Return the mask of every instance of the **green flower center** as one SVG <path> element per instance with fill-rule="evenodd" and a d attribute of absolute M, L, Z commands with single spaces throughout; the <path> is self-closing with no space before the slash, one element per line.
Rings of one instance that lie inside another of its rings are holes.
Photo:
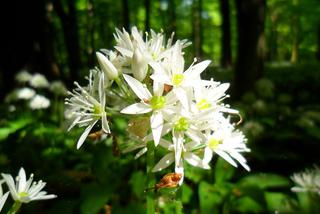
<path fill-rule="evenodd" d="M 220 141 L 222 140 L 220 140 L 213 138 L 209 140 L 208 144 L 209 148 L 213 150 L 217 148 L 219 144 L 223 143 Z"/>
<path fill-rule="evenodd" d="M 187 119 L 184 117 L 182 117 L 175 123 L 174 128 L 176 131 L 186 131 L 189 127 L 189 125 Z"/>
<path fill-rule="evenodd" d="M 158 110 L 164 107 L 166 102 L 166 100 L 164 96 L 153 96 L 150 101 L 150 104 L 153 110 Z"/>
<path fill-rule="evenodd" d="M 19 195 L 19 197 L 27 197 L 28 195 L 28 193 L 26 192 L 21 192 L 17 195 Z"/>
<path fill-rule="evenodd" d="M 174 86 L 178 86 L 182 83 L 184 79 L 184 75 L 182 74 L 174 74 L 172 78 L 172 81 Z"/>
<path fill-rule="evenodd" d="M 97 105 L 96 104 L 93 108 L 93 114 L 97 114 L 96 115 L 95 117 L 99 118 L 101 117 L 97 115 L 101 115 L 103 113 L 103 109 L 101 109 L 101 107 Z"/>
<path fill-rule="evenodd" d="M 205 99 L 201 99 L 196 105 L 199 110 L 203 110 L 207 109 L 211 107 L 211 103 L 207 102 L 209 101 Z"/>

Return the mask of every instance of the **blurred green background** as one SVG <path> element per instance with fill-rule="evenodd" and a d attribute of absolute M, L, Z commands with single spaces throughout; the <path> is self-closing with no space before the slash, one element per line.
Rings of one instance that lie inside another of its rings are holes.
<path fill-rule="evenodd" d="M 45 75 L 51 84 L 54 80 L 61 80 L 70 91 L 73 87 L 73 82 L 78 81 L 83 84 L 90 68 L 97 66 L 95 52 L 100 49 L 111 49 L 114 44 L 113 34 L 115 27 L 129 29 L 136 25 L 141 31 L 148 30 L 162 31 L 169 37 L 174 30 L 176 39 L 189 39 L 193 44 L 185 49 L 187 65 L 196 57 L 200 60 L 211 59 L 212 63 L 203 77 L 231 83 L 229 104 L 241 111 L 243 122 L 240 127 L 246 135 L 252 152 L 245 155 L 252 170 L 248 173 L 241 168 L 235 169 L 222 160 L 217 158 L 211 163 L 212 171 L 186 167 L 186 178 L 182 188 L 157 192 L 157 212 L 162 213 L 174 213 L 174 194 L 182 194 L 184 213 L 316 213 L 315 208 L 319 198 L 302 193 L 296 194 L 289 191 L 293 184 L 289 177 L 294 173 L 319 163 L 320 139 L 320 4 L 318 0 L 121 0 L 44 0 L 24 1 L 12 0 L 2 2 L 0 20 L 2 31 L 0 37 L 0 100 L 0 171 L 15 175 L 22 165 L 29 174 L 34 172 L 36 180 L 42 179 L 48 182 L 46 191 L 59 195 L 57 199 L 41 202 L 33 202 L 22 207 L 21 213 L 145 213 L 145 156 L 134 161 L 134 154 L 122 154 L 121 150 L 126 141 L 126 120 L 119 118 L 111 119 L 112 136 L 99 142 L 89 139 L 80 150 L 76 150 L 76 142 L 82 130 L 65 131 L 67 126 L 64 117 L 64 95 L 45 89 L 36 89 L 38 93 L 50 98 L 51 104 L 48 109 L 31 111 L 25 101 L 13 101 L 7 96 L 22 85 L 15 80 L 15 75 L 22 70 Z M 10 199 L 3 210 L 9 209 L 11 203 Z M 164 174 L 158 173 L 157 180 Z"/>

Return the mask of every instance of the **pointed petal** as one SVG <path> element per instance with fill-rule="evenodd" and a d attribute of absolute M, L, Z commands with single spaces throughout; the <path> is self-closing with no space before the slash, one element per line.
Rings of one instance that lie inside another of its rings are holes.
<path fill-rule="evenodd" d="M 182 88 L 176 88 L 173 90 L 176 96 L 179 100 L 185 109 L 189 109 L 189 100 L 185 92 Z"/>
<path fill-rule="evenodd" d="M 79 149 L 82 145 L 87 137 L 89 133 L 93 127 L 97 122 L 99 120 L 96 120 L 88 126 L 84 131 L 80 137 L 77 143 L 77 149 Z"/>
<path fill-rule="evenodd" d="M 126 57 L 131 58 L 133 57 L 133 52 L 130 50 L 119 46 L 115 46 L 115 49 L 119 51 L 122 55 Z"/>
<path fill-rule="evenodd" d="M 141 99 L 139 100 L 147 100 L 151 99 L 152 96 L 148 89 L 147 89 L 145 85 L 144 85 L 140 82 L 134 78 L 128 75 L 124 74 L 123 75 L 123 76 L 126 81 L 135 94 Z"/>
<path fill-rule="evenodd" d="M 193 166 L 202 168 L 207 169 L 209 169 L 208 165 L 203 164 L 203 161 L 196 155 L 190 152 L 186 152 L 185 154 L 184 152 L 184 160 L 186 160 L 189 164 Z"/>
<path fill-rule="evenodd" d="M 102 130 L 106 133 L 111 133 L 107 119 L 106 114 L 105 114 L 101 117 L 102 119 Z"/>
<path fill-rule="evenodd" d="M 186 71 L 185 70 L 184 74 L 189 76 L 189 75 L 193 77 L 200 75 L 208 66 L 211 62 L 210 60 L 206 60 L 204 61 L 203 61 L 191 67 Z"/>
<path fill-rule="evenodd" d="M 9 192 L 7 192 L 1 197 L 0 198 L 0 213 L 6 200 L 9 194 Z"/>
<path fill-rule="evenodd" d="M 152 132 L 155 145 L 156 146 L 158 145 L 160 140 L 163 127 L 163 115 L 159 112 L 154 112 L 151 117 L 150 120 Z"/>
<path fill-rule="evenodd" d="M 223 151 L 215 150 L 216 153 L 228 162 L 235 167 L 237 167 L 237 165 L 235 161 L 228 155 L 230 154 L 227 154 L 227 153 Z"/>
<path fill-rule="evenodd" d="M 152 109 L 149 105 L 142 103 L 134 103 L 136 104 L 131 104 L 133 105 L 128 106 L 122 110 L 121 109 L 121 113 L 126 114 L 142 114 L 147 113 L 152 111 Z"/>
<path fill-rule="evenodd" d="M 25 186 L 26 188 L 26 175 L 25 170 L 21 167 L 18 174 L 19 180 L 17 181 L 18 183 L 18 188 L 17 190 L 20 194 L 20 192 L 24 192 L 26 191 Z"/>
<path fill-rule="evenodd" d="M 210 164 L 208 163 L 212 160 L 213 154 L 213 152 L 210 148 L 206 147 L 204 151 L 203 163 L 206 164 Z"/>
<path fill-rule="evenodd" d="M 174 162 L 174 155 L 171 151 L 171 153 L 169 153 L 162 158 L 155 166 L 152 170 L 152 172 L 155 172 L 160 171 L 166 168 Z"/>
<path fill-rule="evenodd" d="M 10 191 L 11 195 L 14 200 L 17 200 L 18 198 L 18 194 L 15 187 L 15 183 L 11 175 L 9 174 L 5 174 L 3 173 L 1 174 L 5 181 Z"/>
<path fill-rule="evenodd" d="M 145 147 L 139 151 L 135 156 L 134 159 L 137 159 L 147 152 L 147 147 Z"/>

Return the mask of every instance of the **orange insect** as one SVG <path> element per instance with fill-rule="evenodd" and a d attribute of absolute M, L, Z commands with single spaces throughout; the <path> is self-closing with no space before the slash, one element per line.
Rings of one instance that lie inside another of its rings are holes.
<path fill-rule="evenodd" d="M 94 140 L 98 140 L 102 139 L 104 134 L 106 133 L 101 129 L 101 130 L 94 132 L 90 133 L 88 136 L 89 139 Z"/>
<path fill-rule="evenodd" d="M 182 175 L 181 173 L 169 173 L 165 175 L 164 175 L 160 181 L 159 183 L 155 184 L 155 186 L 147 189 L 148 190 L 155 189 L 156 191 L 163 188 L 174 188 L 178 186 L 180 179 L 181 181 Z"/>

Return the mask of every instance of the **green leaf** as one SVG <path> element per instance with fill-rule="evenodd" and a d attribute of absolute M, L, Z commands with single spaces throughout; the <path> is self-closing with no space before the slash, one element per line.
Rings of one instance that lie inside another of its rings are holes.
<path fill-rule="evenodd" d="M 262 206 L 250 197 L 242 197 L 232 203 L 232 214 L 233 212 L 238 213 L 263 213 L 264 210 Z"/>
<path fill-rule="evenodd" d="M 235 168 L 227 162 L 222 158 L 218 158 L 217 162 L 214 168 L 215 171 L 214 172 L 215 182 L 218 183 L 222 183 L 230 180 L 233 176 L 235 172 Z"/>
<path fill-rule="evenodd" d="M 5 139 L 11 134 L 24 127 L 30 123 L 31 123 L 31 120 L 28 118 L 23 118 L 15 121 L 11 121 L 7 123 L 8 126 L 0 128 L 0 141 Z"/>
<path fill-rule="evenodd" d="M 261 189 L 276 188 L 283 187 L 281 188 L 286 188 L 290 186 L 291 184 L 290 180 L 287 178 L 276 174 L 266 173 L 260 173 L 258 174 L 252 174 L 245 177 L 238 182 L 238 184 L 245 185 L 255 186 L 261 188 Z"/>
<path fill-rule="evenodd" d="M 189 203 L 191 198 L 193 194 L 193 190 L 192 189 L 189 185 L 185 184 L 183 185 L 182 186 L 182 192 L 181 201 L 186 204 Z"/>
<path fill-rule="evenodd" d="M 294 211 L 291 205 L 290 204 L 290 200 L 292 200 L 289 196 L 283 193 L 273 192 L 265 192 L 265 196 L 267 204 L 268 211 L 273 212 L 276 210 L 280 212 L 281 213 L 291 213 Z"/>
<path fill-rule="evenodd" d="M 219 206 L 222 202 L 224 198 L 223 191 L 220 191 L 220 189 L 206 182 L 202 181 L 199 186 L 198 193 L 199 194 L 200 206 L 201 213 L 219 213 Z"/>
<path fill-rule="evenodd" d="M 145 174 L 141 171 L 138 171 L 133 173 L 130 180 L 131 188 L 134 194 L 139 198 L 143 198 L 144 196 L 144 191 L 146 187 L 146 178 Z"/>

